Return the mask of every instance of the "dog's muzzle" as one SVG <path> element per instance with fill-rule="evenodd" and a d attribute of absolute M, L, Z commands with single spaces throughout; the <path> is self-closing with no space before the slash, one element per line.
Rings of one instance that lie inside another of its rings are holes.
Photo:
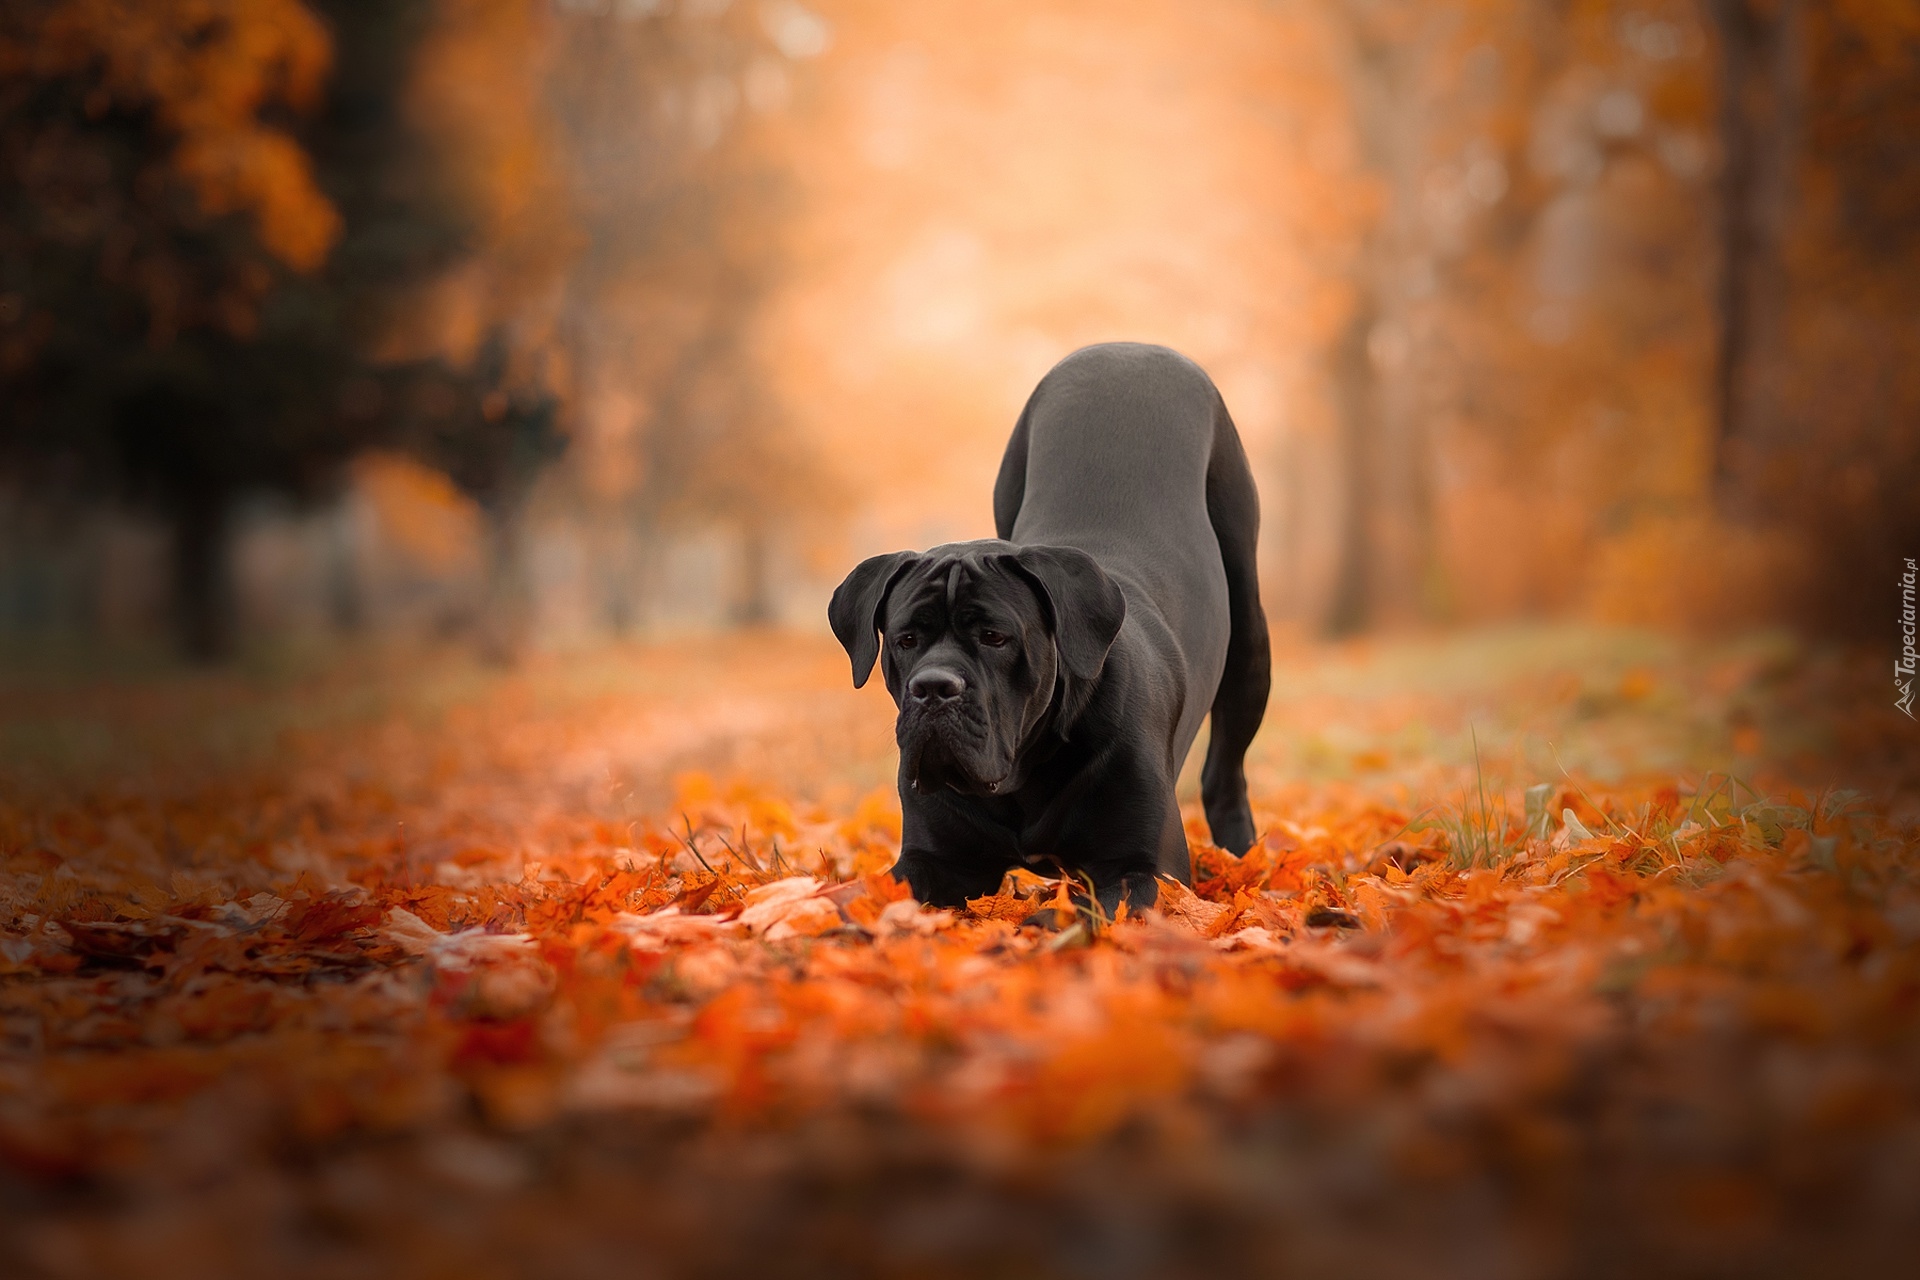
<path fill-rule="evenodd" d="M 955 696 L 924 699 L 909 698 L 902 706 L 895 731 L 907 778 L 916 791 L 929 791 L 944 785 L 963 791 L 997 792 L 1004 777 L 988 775 L 996 772 L 985 758 L 988 735 L 985 713 L 978 701 L 963 692 Z"/>

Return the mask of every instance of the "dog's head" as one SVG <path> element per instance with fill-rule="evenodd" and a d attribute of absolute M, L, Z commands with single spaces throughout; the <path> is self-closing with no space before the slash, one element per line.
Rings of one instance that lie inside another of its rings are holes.
<path fill-rule="evenodd" d="M 1073 548 L 1023 546 L 989 540 L 873 557 L 857 566 L 835 592 L 828 611 L 833 630 L 851 657 L 854 685 L 862 687 L 878 657 L 887 687 L 899 708 L 896 730 L 905 777 L 922 791 L 944 786 L 966 794 L 1002 794 L 1019 787 L 1022 750 L 1050 720 L 1063 731 L 1097 679 L 1125 615 L 1125 597 L 1089 554 Z"/>

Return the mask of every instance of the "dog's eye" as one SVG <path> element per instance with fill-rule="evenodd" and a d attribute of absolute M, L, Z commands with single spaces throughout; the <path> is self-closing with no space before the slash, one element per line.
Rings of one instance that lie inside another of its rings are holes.
<path fill-rule="evenodd" d="M 906 632 L 896 637 L 895 642 L 897 647 L 901 649 L 913 649 L 917 644 L 917 638 L 912 632 Z"/>
<path fill-rule="evenodd" d="M 988 647 L 997 648 L 1004 647 L 1009 641 L 1009 637 L 1002 633 L 989 629 L 981 632 L 979 638 L 981 643 Z"/>

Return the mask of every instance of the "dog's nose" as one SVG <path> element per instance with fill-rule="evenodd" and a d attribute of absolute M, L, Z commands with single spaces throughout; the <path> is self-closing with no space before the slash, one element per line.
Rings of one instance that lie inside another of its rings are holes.
<path fill-rule="evenodd" d="M 966 689 L 966 682 L 960 675 L 952 671 L 935 667 L 916 672 L 908 684 L 908 691 L 914 699 L 925 702 L 951 701 L 960 697 Z"/>

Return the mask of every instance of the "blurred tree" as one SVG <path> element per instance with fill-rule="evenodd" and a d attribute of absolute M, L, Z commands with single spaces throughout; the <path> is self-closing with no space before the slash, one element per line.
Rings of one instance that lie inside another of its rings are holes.
<path fill-rule="evenodd" d="M 1421 299 L 1408 283 L 1433 270 L 1417 197 L 1427 142 L 1423 119 L 1433 107 L 1422 76 L 1434 55 L 1423 19 L 1435 11 L 1418 5 L 1353 0 L 1333 8 L 1347 58 L 1347 91 L 1362 173 L 1378 193 L 1375 212 L 1361 234 L 1351 272 L 1355 299 L 1331 355 L 1345 497 L 1334 590 L 1326 625 L 1332 635 L 1354 634 L 1381 622 L 1416 616 L 1432 539 L 1426 417 L 1413 402 L 1418 354 L 1413 348 L 1414 311 Z"/>
<path fill-rule="evenodd" d="M 538 383 L 513 367 L 513 355 L 505 335 L 496 328 L 464 368 L 436 359 L 387 370 L 385 379 L 397 408 L 396 443 L 443 472 L 479 506 L 483 521 L 485 578 L 476 629 L 483 657 L 498 664 L 513 661 L 525 642 L 531 604 L 525 557 L 525 514 L 535 483 L 548 464 L 565 450 L 567 441 L 557 422 L 558 400 Z"/>
<path fill-rule="evenodd" d="M 596 471 L 586 489 L 649 550 L 674 530 L 717 524 L 732 528 L 741 546 L 741 578 L 733 613 L 742 622 L 764 621 L 773 614 L 768 549 L 782 527 L 807 518 L 825 487 L 823 468 L 788 432 L 759 361 L 754 324 L 783 267 L 781 240 L 788 186 L 760 124 L 778 115 L 794 91 L 792 65 L 825 48 L 826 24 L 799 4 L 624 7 L 583 2 L 565 5 L 548 94 L 558 125 L 564 179 L 583 249 L 565 281 L 562 326 L 581 410 L 583 457 Z M 631 582 L 609 584 L 606 618 L 616 631 L 634 611 Z"/>
<path fill-rule="evenodd" d="M 173 531 L 174 611 L 182 649 L 203 660 L 228 653 L 235 638 L 226 560 L 233 501 L 256 487 L 309 495 L 325 488 L 344 459 L 383 430 L 381 406 L 354 395 L 355 373 L 389 299 L 451 249 L 457 228 L 436 210 L 415 137 L 395 125 L 409 49 L 423 28 L 421 5 L 339 1 L 316 9 L 292 0 L 23 0 L 0 16 L 0 372 L 12 408 L 0 437 L 10 467 L 73 494 L 116 493 L 154 507 Z"/>
<path fill-rule="evenodd" d="M 1765 421 L 1778 406 L 1777 389 L 1763 385 L 1770 367 L 1777 366 L 1785 299 L 1786 240 L 1797 176 L 1795 159 L 1800 145 L 1802 57 L 1801 7 L 1798 0 L 1759 5 L 1749 0 L 1711 0 L 1707 7 L 1718 44 L 1719 227 L 1720 275 L 1715 303 L 1717 335 L 1713 388 L 1716 477 L 1724 497 L 1738 470 L 1737 455 L 1768 432 Z"/>
<path fill-rule="evenodd" d="M 1920 335 L 1913 298 L 1920 292 L 1920 11 L 1909 4 L 1717 1 L 1712 10 L 1721 58 L 1722 260 L 1716 400 L 1722 507 L 1736 520 L 1788 529 L 1811 561 L 1793 619 L 1809 629 L 1884 636 L 1892 626 L 1894 587 L 1902 560 L 1920 546 L 1920 510 L 1911 496 L 1920 485 Z"/>
<path fill-rule="evenodd" d="M 1706 489 L 1707 307 L 1712 241 L 1704 212 L 1709 94 L 1697 27 L 1683 4 L 1586 3 L 1553 7 L 1494 0 L 1423 5 L 1360 0 L 1337 8 L 1360 175 L 1380 197 L 1350 263 L 1354 302 L 1330 356 L 1347 449 L 1348 524 L 1331 624 L 1340 631 L 1413 617 L 1456 618 L 1565 610 L 1582 599 L 1598 545 L 1648 514 L 1698 501 Z"/>
<path fill-rule="evenodd" d="M 781 267 L 782 161 L 757 125 L 775 117 L 794 89 L 791 64 L 824 48 L 825 24 L 800 5 L 644 5 L 565 0 L 547 9 L 515 0 L 445 0 L 415 82 L 418 112 L 444 142 L 479 227 L 471 258 L 447 279 L 458 304 L 421 314 L 415 352 L 462 364 L 484 333 L 500 346 L 509 396 L 552 399 L 557 427 L 570 445 L 568 514 L 591 545 L 605 625 L 618 633 L 644 611 L 658 548 L 677 531 L 720 524 L 738 533 L 749 567 L 766 559 L 752 550 L 805 513 L 820 466 L 790 438 L 758 364 L 755 322 Z M 763 573 L 740 614 L 767 614 L 770 586 Z"/>
<path fill-rule="evenodd" d="M 316 271 L 340 233 L 339 213 L 319 188 L 304 150 L 268 113 L 313 108 L 330 60 L 330 42 L 316 16 L 293 0 L 254 4 L 118 3 L 113 0 L 30 0 L 7 8 L 0 38 L 0 183 L 0 289 L 5 290 L 0 369 L 12 407 L 4 437 L 10 462 L 77 485 L 119 484 L 164 510 L 174 531 L 176 610 L 184 644 L 199 657 L 219 653 L 229 641 L 220 558 L 231 495 L 250 479 L 301 483 L 322 433 L 312 412 L 288 421 L 288 449 L 251 421 L 263 402 L 280 399 L 274 383 L 305 371 L 287 359 L 309 317 L 271 305 L 282 276 Z M 271 348 L 277 359 L 250 362 L 243 353 Z"/>
<path fill-rule="evenodd" d="M 1456 408 L 1446 401 L 1479 381 L 1462 366 L 1463 345 L 1448 340 L 1447 311 L 1474 294 L 1480 307 L 1490 304 L 1473 272 L 1473 248 L 1504 223 L 1507 237 L 1539 210 L 1511 180 L 1517 118 L 1524 119 L 1542 52 L 1528 7 L 1501 0 L 1464 0 L 1442 5 L 1385 0 L 1346 0 L 1327 9 L 1344 65 L 1344 94 L 1360 179 L 1375 193 L 1346 267 L 1354 300 L 1328 355 L 1342 445 L 1343 526 L 1326 629 L 1336 635 L 1441 615 L 1450 607 L 1444 579 L 1437 490 L 1438 432 Z"/>

